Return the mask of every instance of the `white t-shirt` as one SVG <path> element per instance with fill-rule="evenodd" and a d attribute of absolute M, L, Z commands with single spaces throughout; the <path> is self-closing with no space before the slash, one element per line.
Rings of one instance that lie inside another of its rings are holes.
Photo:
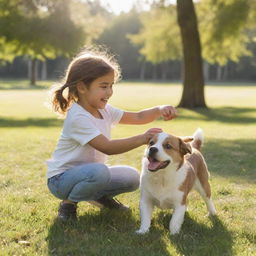
<path fill-rule="evenodd" d="M 68 111 L 60 137 L 56 148 L 51 159 L 47 160 L 48 170 L 47 177 L 49 178 L 61 173 L 68 169 L 84 163 L 90 163 L 95 162 L 104 163 L 106 160 L 106 155 L 90 146 L 88 143 L 90 141 L 99 135 L 102 134 L 110 140 L 111 127 L 119 122 L 123 115 L 124 111 L 113 107 L 107 104 L 105 109 L 99 109 L 100 114 L 102 115 L 102 119 L 96 118 L 78 104 L 74 102 L 72 106 Z"/>

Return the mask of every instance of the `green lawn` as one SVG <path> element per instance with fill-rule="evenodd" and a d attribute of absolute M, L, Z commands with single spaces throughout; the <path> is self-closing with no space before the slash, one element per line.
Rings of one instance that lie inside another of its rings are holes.
<path fill-rule="evenodd" d="M 45 160 L 49 158 L 54 149 L 63 121 L 59 119 L 43 105 L 48 95 L 44 85 L 48 86 L 50 82 L 40 84 L 40 88 L 27 90 L 24 81 L 1 82 L 0 84 L 0 191 L 1 202 L 0 207 L 0 255 L 104 255 L 124 256 L 186 255 L 202 256 L 243 255 L 256 255 L 256 184 L 256 103 L 256 86 L 248 85 L 241 86 L 223 85 L 206 85 L 206 100 L 210 110 L 191 110 L 179 109 L 179 118 L 168 122 L 158 120 L 148 125 L 136 126 L 117 125 L 113 131 L 113 138 L 131 136 L 144 131 L 150 127 L 162 127 L 165 131 L 180 135 L 190 135 L 200 126 L 205 132 L 205 143 L 203 151 L 211 173 L 211 181 L 213 197 L 219 216 L 211 220 L 206 215 L 206 207 L 196 192 L 190 193 L 189 210 L 186 214 L 181 233 L 174 237 L 169 235 L 168 226 L 172 210 L 155 210 L 150 233 L 140 236 L 133 234 L 140 224 L 139 211 L 139 191 L 118 196 L 118 199 L 131 207 L 131 212 L 125 213 L 106 210 L 101 211 L 85 202 L 79 204 L 79 222 L 63 225 L 55 220 L 59 201 L 48 192 L 46 185 L 46 171 Z M 177 104 L 181 95 L 181 86 L 176 84 L 131 83 L 125 82 L 115 86 L 112 104 L 117 107 L 132 111 L 161 104 Z M 141 158 L 144 146 L 127 153 L 110 157 L 109 164 L 126 164 L 141 168 Z"/>

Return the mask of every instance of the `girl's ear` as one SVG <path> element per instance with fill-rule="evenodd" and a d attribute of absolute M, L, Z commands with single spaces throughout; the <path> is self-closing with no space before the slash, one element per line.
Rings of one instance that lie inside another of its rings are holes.
<path fill-rule="evenodd" d="M 84 93 L 87 89 L 87 88 L 83 82 L 81 81 L 77 83 L 77 89 L 79 93 Z"/>

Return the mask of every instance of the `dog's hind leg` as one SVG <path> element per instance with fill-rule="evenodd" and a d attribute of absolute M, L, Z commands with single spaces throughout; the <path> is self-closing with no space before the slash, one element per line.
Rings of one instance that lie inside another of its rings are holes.
<path fill-rule="evenodd" d="M 210 185 L 207 179 L 203 181 L 203 185 L 199 180 L 200 179 L 196 179 L 195 188 L 199 193 L 205 202 L 209 213 L 209 215 L 214 215 L 216 214 L 216 210 L 213 202 L 211 198 L 211 192 Z"/>
<path fill-rule="evenodd" d="M 142 194 L 140 202 L 140 210 L 141 224 L 140 229 L 135 232 L 138 234 L 143 234 L 149 231 L 149 230 L 151 223 L 151 219 L 154 206 L 152 200 L 147 196 Z"/>

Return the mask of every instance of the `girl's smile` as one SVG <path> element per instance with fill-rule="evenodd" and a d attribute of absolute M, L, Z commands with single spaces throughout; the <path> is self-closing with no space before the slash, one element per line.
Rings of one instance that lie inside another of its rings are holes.
<path fill-rule="evenodd" d="M 99 114 L 98 109 L 104 109 L 110 97 L 112 96 L 113 92 L 114 76 L 114 72 L 111 72 L 94 80 L 90 85 L 86 85 L 82 84 L 78 85 L 79 100 L 78 103 L 95 117 L 99 117 Z"/>

